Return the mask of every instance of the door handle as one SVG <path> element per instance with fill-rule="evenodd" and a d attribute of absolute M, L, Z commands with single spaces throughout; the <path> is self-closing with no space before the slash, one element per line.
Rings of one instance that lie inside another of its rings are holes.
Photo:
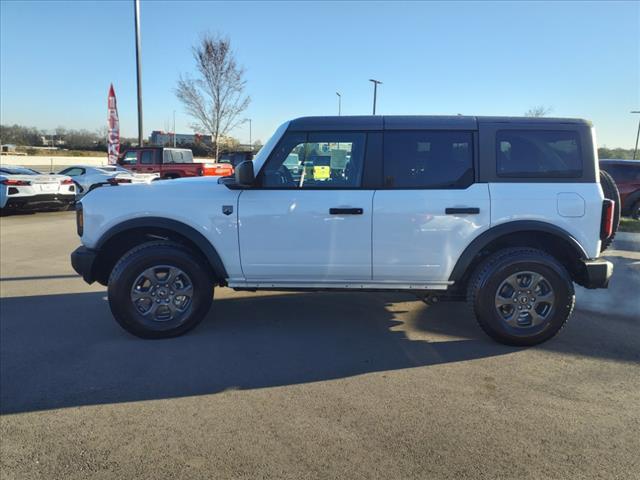
<path fill-rule="evenodd" d="M 330 208 L 329 213 L 332 215 L 362 215 L 363 213 L 363 209 L 361 208 Z"/>
<path fill-rule="evenodd" d="M 449 215 L 460 214 L 478 214 L 480 213 L 480 209 L 476 207 L 468 207 L 454 208 L 448 207 L 450 208 L 445 208 L 445 214 Z"/>

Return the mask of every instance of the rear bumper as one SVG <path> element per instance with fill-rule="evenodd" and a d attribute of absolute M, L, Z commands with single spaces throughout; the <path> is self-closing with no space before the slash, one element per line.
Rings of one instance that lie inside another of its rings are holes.
<path fill-rule="evenodd" d="M 8 197 L 4 208 L 8 210 L 34 210 L 52 208 L 60 208 L 71 205 L 75 200 L 75 195 L 53 194 L 40 194 L 42 195 L 37 195 L 17 197 Z"/>
<path fill-rule="evenodd" d="M 600 258 L 598 259 L 582 260 L 583 268 L 584 266 L 580 284 L 586 288 L 590 289 L 607 288 L 610 279 L 613 273 L 613 266 L 612 262 Z"/>
<path fill-rule="evenodd" d="M 97 251 L 81 246 L 71 253 L 71 263 L 73 268 L 89 285 L 95 281 L 93 274 L 93 266 L 97 255 Z"/>

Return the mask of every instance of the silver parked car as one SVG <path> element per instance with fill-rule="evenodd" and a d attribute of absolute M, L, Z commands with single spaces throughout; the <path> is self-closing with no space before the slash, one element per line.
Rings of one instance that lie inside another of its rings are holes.
<path fill-rule="evenodd" d="M 159 178 L 159 174 L 155 173 L 143 174 L 145 173 L 133 173 L 126 169 L 117 165 L 99 166 L 75 165 L 66 168 L 59 172 L 72 178 L 77 187 L 77 196 L 81 197 L 91 190 L 103 184 L 116 183 L 148 183 Z"/>
<path fill-rule="evenodd" d="M 5 214 L 13 211 L 32 210 L 67 209 L 75 200 L 76 188 L 71 178 L 67 176 L 58 174 L 44 174 L 29 168 L 18 166 L 0 165 L 0 213 Z"/>

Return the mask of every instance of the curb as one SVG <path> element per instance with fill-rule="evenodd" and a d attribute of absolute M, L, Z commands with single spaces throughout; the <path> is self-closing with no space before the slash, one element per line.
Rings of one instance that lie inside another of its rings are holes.
<path fill-rule="evenodd" d="M 634 232 L 617 232 L 614 241 L 618 240 L 627 242 L 640 243 L 640 233 Z"/>

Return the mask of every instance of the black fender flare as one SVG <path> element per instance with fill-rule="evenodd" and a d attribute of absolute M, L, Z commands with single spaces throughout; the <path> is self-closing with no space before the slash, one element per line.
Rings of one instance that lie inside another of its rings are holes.
<path fill-rule="evenodd" d="M 208 241 L 206 237 L 194 228 L 179 221 L 174 220 L 161 217 L 141 217 L 125 221 L 114 226 L 105 232 L 96 243 L 95 249 L 99 250 L 113 237 L 128 230 L 143 228 L 160 228 L 165 230 L 172 231 L 190 240 L 205 256 L 212 268 L 214 273 L 219 280 L 225 280 L 228 276 L 225 267 L 218 253 L 213 245 Z"/>
<path fill-rule="evenodd" d="M 531 220 L 518 220 L 497 225 L 484 232 L 474 239 L 465 249 L 457 261 L 448 280 L 455 282 L 459 281 L 465 274 L 468 268 L 479 253 L 491 243 L 506 235 L 521 232 L 542 232 L 554 235 L 568 243 L 574 250 L 579 259 L 588 259 L 587 253 L 577 240 L 569 233 L 563 229 L 552 224 L 546 222 Z"/>

